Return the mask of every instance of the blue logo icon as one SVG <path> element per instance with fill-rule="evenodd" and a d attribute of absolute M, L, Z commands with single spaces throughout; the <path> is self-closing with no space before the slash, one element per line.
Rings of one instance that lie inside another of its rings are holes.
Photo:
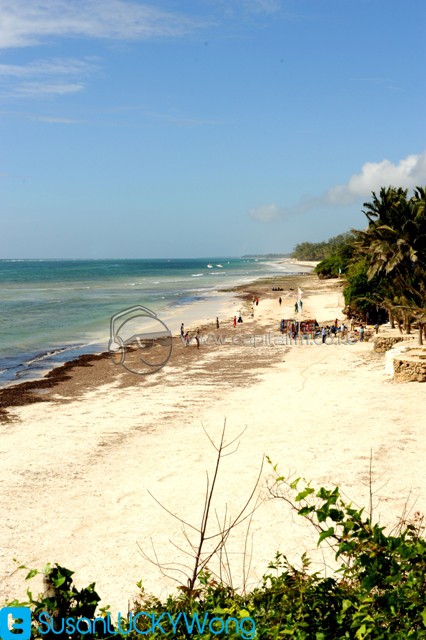
<path fill-rule="evenodd" d="M 31 634 L 31 610 L 27 607 L 5 607 L 0 610 L 0 640 L 30 640 Z"/>

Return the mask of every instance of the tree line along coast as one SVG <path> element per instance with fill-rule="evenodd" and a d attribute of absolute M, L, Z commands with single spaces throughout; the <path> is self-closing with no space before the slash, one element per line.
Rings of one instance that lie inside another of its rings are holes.
<path fill-rule="evenodd" d="M 320 278 L 342 277 L 344 281 L 345 312 L 348 317 L 372 324 L 390 322 L 392 328 L 398 327 L 401 332 L 410 333 L 416 328 L 420 345 L 426 337 L 426 187 L 416 187 L 410 198 L 407 189 L 392 187 L 382 187 L 378 195 L 373 191 L 371 200 L 364 203 L 363 211 L 369 223 L 364 230 L 352 230 L 318 243 L 304 242 L 296 245 L 292 257 L 298 260 L 320 261 L 314 269 Z"/>

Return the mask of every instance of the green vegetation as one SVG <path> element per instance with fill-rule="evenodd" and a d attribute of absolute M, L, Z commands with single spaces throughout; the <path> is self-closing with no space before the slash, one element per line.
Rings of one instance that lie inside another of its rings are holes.
<path fill-rule="evenodd" d="M 288 512 L 288 507 L 317 531 L 318 543 L 330 549 L 337 563 L 335 571 L 327 577 L 327 564 L 324 558 L 324 571 L 312 572 L 310 558 L 303 553 L 298 568 L 290 563 L 285 555 L 279 551 L 259 584 L 250 590 L 246 589 L 247 543 L 252 515 L 259 505 L 257 498 L 251 506 L 259 485 L 263 462 L 253 489 L 235 517 L 231 517 L 227 509 L 223 518 L 211 506 L 221 462 L 238 449 L 239 437 L 225 441 L 225 423 L 218 445 L 206 434 L 217 453 L 212 476 L 207 475 L 207 485 L 200 526 L 196 527 L 177 516 L 157 501 L 181 526 L 188 550 L 173 542 L 175 548 L 184 552 L 188 562 L 160 564 L 155 553 L 154 564 L 162 575 L 181 574 L 182 580 L 175 593 L 163 600 L 147 594 L 140 581 L 138 598 L 130 613 L 117 612 L 115 617 L 110 615 L 109 606 L 99 609 L 100 598 L 93 583 L 79 591 L 73 583 L 73 572 L 56 564 L 43 569 L 44 592 L 35 597 L 28 587 L 26 602 L 8 602 L 9 606 L 30 608 L 32 613 L 32 638 L 51 640 L 90 640 L 117 637 L 138 640 L 141 635 L 158 640 L 162 638 L 205 640 L 211 639 L 276 640 L 291 638 L 298 640 L 401 640 L 426 638 L 426 547 L 423 519 L 418 512 L 409 520 L 404 513 L 396 530 L 387 534 L 373 519 L 372 463 L 370 458 L 370 502 L 368 514 L 344 500 L 338 487 L 315 489 L 301 478 L 284 478 L 267 457 L 271 470 L 267 484 L 267 499 L 279 501 Z M 245 521 L 247 528 L 244 557 L 243 586 L 238 590 L 232 586 L 232 561 L 226 547 L 230 532 Z M 21 567 L 27 571 L 26 579 L 31 580 L 39 571 Z"/>
<path fill-rule="evenodd" d="M 328 578 L 319 572 L 311 573 L 309 558 L 303 554 L 299 568 L 293 566 L 282 553 L 277 553 L 260 585 L 247 593 L 240 593 L 213 577 L 207 567 L 198 577 L 197 584 L 191 588 L 183 587 L 163 601 L 147 595 L 140 584 L 140 598 L 132 613 L 144 612 L 155 613 L 156 621 L 163 614 L 160 627 L 152 631 L 152 620 L 144 614 L 138 621 L 139 634 L 131 630 L 127 637 L 134 640 L 144 633 L 150 638 L 166 638 L 204 640 L 211 638 L 237 638 L 317 640 L 363 639 L 400 640 L 426 638 L 426 542 L 423 536 L 423 519 L 416 513 L 411 521 L 403 519 L 394 534 L 385 534 L 384 528 L 372 522 L 371 505 L 369 515 L 343 500 L 339 488 L 316 490 L 301 479 L 286 479 L 274 468 L 274 476 L 269 489 L 271 498 L 284 501 L 318 531 L 318 545 L 326 544 L 331 547 L 340 565 L 338 572 Z M 72 572 L 57 565 L 44 570 L 51 592 L 34 599 L 28 589 L 28 602 L 8 604 L 29 606 L 33 613 L 33 638 L 76 638 L 111 638 L 111 631 L 105 632 L 101 625 L 97 625 L 94 633 L 76 633 L 71 636 L 61 631 L 62 618 L 106 618 L 108 607 L 96 612 L 99 597 L 92 584 L 79 592 L 72 583 Z M 37 631 L 38 621 L 34 619 L 43 611 L 48 612 L 56 622 L 55 632 L 42 635 Z M 197 614 L 200 627 L 205 626 L 204 631 L 199 631 L 196 626 L 190 634 L 184 620 L 184 612 L 191 619 Z M 219 632 L 221 624 L 218 620 L 208 627 L 213 618 L 230 619 L 228 631 Z M 117 635 L 126 638 L 124 620 L 112 630 Z M 26 578 L 32 578 L 36 572 L 31 570 Z M 179 620 L 174 629 L 171 621 Z"/>
<path fill-rule="evenodd" d="M 419 342 L 422 343 L 423 328 L 426 323 L 426 190 L 417 186 L 412 197 L 408 199 L 406 190 L 390 187 L 381 189 L 378 197 L 373 193 L 372 201 L 364 204 L 364 212 L 369 222 L 366 230 L 356 232 L 355 249 L 355 260 L 364 260 L 367 268 L 367 277 L 370 284 L 375 277 L 379 284 L 380 296 L 376 306 L 386 310 L 409 333 L 413 322 L 417 322 L 419 330 Z M 352 298 L 350 290 L 345 290 L 345 301 L 351 305 L 357 301 Z M 350 278 L 347 285 L 351 285 Z"/>
<path fill-rule="evenodd" d="M 386 279 L 377 275 L 369 279 L 368 273 L 369 267 L 368 260 L 364 257 L 360 257 L 348 266 L 346 274 L 346 283 L 344 290 L 345 302 L 347 303 L 349 311 L 352 315 L 361 315 L 362 319 L 368 317 L 375 322 L 380 314 L 380 308 L 386 295 Z M 385 312 L 380 315 L 386 317 Z"/>
<path fill-rule="evenodd" d="M 290 253 L 269 253 L 265 254 L 246 254 L 242 256 L 241 257 L 241 258 L 246 259 L 271 259 L 290 258 L 292 254 Z"/>
<path fill-rule="evenodd" d="M 341 247 L 349 243 L 352 238 L 352 232 L 348 232 L 336 236 L 326 241 L 317 243 L 305 242 L 296 245 L 292 253 L 292 258 L 303 261 L 321 261 L 334 255 L 339 251 Z"/>
<path fill-rule="evenodd" d="M 400 329 L 410 333 L 413 322 L 418 324 L 419 342 L 423 345 L 423 335 L 426 331 L 426 189 L 418 186 L 410 198 L 407 191 L 401 188 L 390 187 L 381 189 L 378 197 L 373 191 L 371 202 L 364 203 L 364 213 L 368 220 L 368 227 L 363 231 L 355 230 L 335 237 L 326 242 L 316 243 L 303 243 L 296 246 L 293 255 L 299 259 L 321 259 L 314 271 L 322 278 L 345 276 L 344 295 L 348 316 L 371 322 L 383 322 L 389 317 L 393 325 L 396 321 Z"/>
<path fill-rule="evenodd" d="M 339 277 L 341 275 L 346 273 L 349 265 L 354 255 L 354 237 L 353 233 L 337 236 L 334 240 L 340 238 L 340 242 L 334 242 L 332 253 L 324 259 L 316 266 L 315 271 L 319 276 L 321 278 Z"/>

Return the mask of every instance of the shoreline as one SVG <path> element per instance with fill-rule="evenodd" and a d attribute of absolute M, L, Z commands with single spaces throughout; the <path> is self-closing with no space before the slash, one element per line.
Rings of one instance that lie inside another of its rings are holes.
<path fill-rule="evenodd" d="M 15 379 L 11 379 L 0 382 L 0 390 L 26 383 L 39 381 L 56 369 L 75 361 L 76 362 L 83 356 L 102 355 L 107 347 L 108 341 L 106 333 L 100 334 L 84 334 L 84 337 L 74 335 L 73 344 L 68 342 L 47 344 L 43 347 L 38 347 L 35 351 L 23 354 L 25 358 L 20 365 L 24 367 L 19 376 L 15 372 Z M 179 335 L 179 328 L 183 317 L 188 317 L 190 324 L 204 324 L 211 316 L 224 315 L 233 304 L 234 292 L 239 286 L 244 286 L 265 277 L 264 274 L 256 277 L 251 275 L 243 278 L 239 277 L 231 283 L 220 283 L 207 290 L 203 289 L 199 296 L 194 294 L 192 300 L 183 302 L 177 301 L 170 301 L 163 309 L 154 311 L 169 327 L 173 335 Z M 277 269 L 277 275 L 281 275 L 281 269 L 287 270 L 288 275 L 299 275 L 299 272 L 292 272 L 291 268 L 302 266 L 307 274 L 306 267 L 312 267 L 314 263 L 301 263 L 289 259 L 284 265 L 278 261 L 267 263 Z M 61 354 L 71 351 L 71 356 L 62 358 Z M 12 357 L 19 360 L 19 354 Z M 276 277 L 272 273 L 266 277 Z M 33 371 L 32 366 L 37 363 Z M 135 305 L 129 304 L 129 308 Z"/>
<path fill-rule="evenodd" d="M 229 288 L 225 285 L 210 292 L 210 296 L 203 300 L 180 305 L 170 309 L 170 313 L 161 317 L 171 329 L 174 341 L 180 337 L 179 327 L 183 317 L 186 325 L 195 326 L 203 331 L 210 327 L 208 316 L 213 327 L 216 314 L 222 319 L 226 309 L 230 318 L 237 314 L 240 305 L 239 300 L 242 291 L 246 290 L 255 291 L 257 286 L 262 287 L 265 283 L 278 278 L 293 278 L 311 274 L 306 272 L 284 273 L 280 271 L 276 275 L 260 276 L 254 279 L 250 278 L 245 283 L 233 284 Z M 0 388 L 0 422 L 7 419 L 7 407 L 15 407 L 43 401 L 40 394 L 69 379 L 69 375 L 75 368 L 91 366 L 100 360 L 110 358 L 109 351 L 101 350 L 95 350 L 92 352 L 84 353 L 78 356 L 47 368 L 37 376 L 5 383 Z M 283 268 L 289 264 L 296 266 L 312 267 L 315 263 L 301 263 L 297 261 L 287 261 Z M 33 391 L 39 395 L 33 396 Z"/>
<path fill-rule="evenodd" d="M 141 578 L 147 591 L 159 595 L 175 590 L 174 584 L 141 556 L 138 544 L 151 553 L 151 539 L 161 562 L 179 561 L 179 554 L 169 541 L 182 544 L 179 524 L 157 505 L 151 496 L 188 522 L 199 523 L 205 489 L 205 472 L 213 466 L 215 455 L 204 430 L 216 441 L 226 419 L 229 440 L 244 431 L 237 453 L 225 459 L 218 483 L 214 508 L 222 515 L 226 504 L 229 513 L 237 513 L 257 477 L 263 454 L 268 455 L 286 477 L 294 472 L 312 481 L 314 487 L 336 485 L 357 504 L 368 506 L 369 458 L 373 455 L 374 510 L 384 525 L 392 526 L 402 513 L 409 495 L 409 508 L 426 511 L 423 465 L 425 450 L 420 418 L 426 411 L 426 401 L 415 383 L 396 385 L 384 376 L 384 356 L 372 353 L 371 342 L 346 346 L 283 346 L 228 344 L 184 347 L 178 338 L 173 359 L 162 370 L 150 376 L 131 376 L 105 358 L 65 372 L 67 378 L 40 394 L 44 401 L 10 408 L 10 422 L 0 424 L 4 452 L 0 473 L 3 489 L 0 502 L 5 517 L 0 539 L 3 574 L 0 599 L 19 597 L 28 585 L 14 569 L 13 556 L 31 568 L 56 562 L 75 571 L 76 584 L 80 587 L 94 581 L 104 603 L 125 611 L 128 600 L 137 594 L 136 583 Z M 250 534 L 254 538 L 249 585 L 260 580 L 278 549 L 297 565 L 304 550 L 313 557 L 313 570 L 330 571 L 316 550 L 317 537 L 279 503 L 265 500 L 252 519 Z M 220 330 L 230 335 L 278 330 L 279 318 L 291 314 L 298 282 L 281 292 L 273 292 L 268 281 L 240 287 L 237 305 L 241 304 L 244 324 L 234 329 L 230 320 L 222 323 Z M 320 281 L 314 276 L 301 277 L 305 317 L 315 316 L 320 323 L 342 318 L 340 286 L 337 281 Z M 245 533 L 241 528 L 230 541 L 230 557 L 234 558 L 234 586 L 240 586 Z M 261 300 L 253 318 L 249 315 L 254 287 Z M 268 470 L 265 466 L 259 491 L 265 499 Z"/>

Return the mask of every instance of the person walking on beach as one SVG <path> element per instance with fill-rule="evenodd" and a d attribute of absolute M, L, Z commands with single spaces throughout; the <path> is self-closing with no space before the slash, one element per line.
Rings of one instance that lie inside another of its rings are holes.
<path fill-rule="evenodd" d="M 200 337 L 199 330 L 197 330 L 195 337 L 196 342 L 197 346 L 197 349 L 201 348 L 200 347 Z"/>
<path fill-rule="evenodd" d="M 233 325 L 235 329 L 237 322 L 237 318 L 235 315 L 233 319 Z"/>
<path fill-rule="evenodd" d="M 183 338 L 186 346 L 188 346 L 190 342 L 190 339 L 189 334 L 187 331 Z"/>
<path fill-rule="evenodd" d="M 282 299 L 280 296 L 279 298 L 279 303 L 280 307 L 282 303 Z"/>
<path fill-rule="evenodd" d="M 220 318 L 216 317 L 216 328 L 219 329 L 219 319 Z"/>
<path fill-rule="evenodd" d="M 182 339 L 184 336 L 184 323 L 182 323 L 180 329 L 180 333 Z"/>
<path fill-rule="evenodd" d="M 363 325 L 361 323 L 360 328 L 360 341 L 363 342 L 364 342 L 364 338 L 365 330 Z"/>
<path fill-rule="evenodd" d="M 324 326 L 321 331 L 322 339 L 322 343 L 325 344 L 326 340 L 326 330 Z"/>

